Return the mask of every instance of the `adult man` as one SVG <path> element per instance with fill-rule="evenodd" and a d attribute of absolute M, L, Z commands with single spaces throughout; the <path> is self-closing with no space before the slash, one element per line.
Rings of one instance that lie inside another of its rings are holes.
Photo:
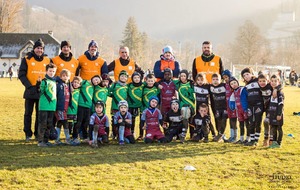
<path fill-rule="evenodd" d="M 36 111 L 35 126 L 34 135 L 37 139 L 38 131 L 38 110 L 39 94 L 36 87 L 37 80 L 44 78 L 46 70 L 46 65 L 50 63 L 50 59 L 44 54 L 44 43 L 41 38 L 35 42 L 32 51 L 27 54 L 27 56 L 22 59 L 21 64 L 19 69 L 19 73 L 18 77 L 22 83 L 25 87 L 25 89 L 23 97 L 25 100 L 24 129 L 22 130 L 25 132 L 26 142 L 30 140 L 33 134 L 31 128 L 32 118 L 32 114 L 34 106 Z"/>
<path fill-rule="evenodd" d="M 100 76 L 105 73 L 108 73 L 107 64 L 105 60 L 99 56 L 98 48 L 98 44 L 96 41 L 92 40 L 89 44 L 88 46 L 88 50 L 82 55 L 78 58 L 79 64 L 79 65 L 76 71 L 76 76 L 78 76 L 78 75 L 84 80 L 90 80 L 93 76 L 98 75 Z"/>
<path fill-rule="evenodd" d="M 171 69 L 173 74 L 174 79 L 175 78 L 178 78 L 179 73 L 181 69 L 180 63 L 176 61 L 174 56 L 172 47 L 171 46 L 167 46 L 163 48 L 163 53 L 164 54 L 160 55 L 160 60 L 157 61 L 154 66 L 154 74 L 156 78 L 156 79 L 160 80 L 164 78 L 164 70 L 167 68 Z"/>
<path fill-rule="evenodd" d="M 74 58 L 72 53 L 71 52 L 71 45 L 69 41 L 62 41 L 61 44 L 61 51 L 60 55 L 56 56 L 57 57 L 52 58 L 52 62 L 57 66 L 57 70 L 55 76 L 59 76 L 61 71 L 64 69 L 65 69 L 69 70 L 71 74 L 70 79 L 70 81 L 72 81 L 75 75 L 77 67 L 78 67 L 78 60 Z"/>
<path fill-rule="evenodd" d="M 206 78 L 209 83 L 211 83 L 211 78 L 212 74 L 217 73 L 221 75 L 224 69 L 223 66 L 222 61 L 220 57 L 212 53 L 212 44 L 208 41 L 204 41 L 202 45 L 202 50 L 203 54 L 200 56 L 195 58 L 193 62 L 192 71 L 193 78 L 195 79 L 196 75 L 200 72 L 204 72 L 206 74 Z"/>
<path fill-rule="evenodd" d="M 144 73 L 141 68 L 141 67 L 138 66 L 134 60 L 129 57 L 129 48 L 125 46 L 121 46 L 119 49 L 119 53 L 120 57 L 111 62 L 108 66 L 108 72 L 114 71 L 114 77 L 115 81 L 117 81 L 120 73 L 123 70 L 127 71 L 128 75 L 129 75 L 128 78 L 127 83 L 130 83 L 131 81 L 131 77 L 132 75 L 135 71 L 141 74 L 141 78 L 143 78 Z"/>

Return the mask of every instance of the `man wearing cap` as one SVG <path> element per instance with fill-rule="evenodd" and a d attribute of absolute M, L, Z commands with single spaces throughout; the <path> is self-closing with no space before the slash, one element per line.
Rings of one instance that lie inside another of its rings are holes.
<path fill-rule="evenodd" d="M 170 46 L 165 46 L 162 51 L 163 53 L 164 54 L 160 55 L 160 60 L 157 61 L 154 66 L 154 74 L 157 79 L 160 80 L 164 78 L 164 70 L 167 68 L 171 69 L 173 73 L 173 77 L 176 78 L 178 78 L 180 70 L 181 70 L 181 66 L 179 62 L 175 60 L 175 56 L 174 56 L 172 47 Z"/>
<path fill-rule="evenodd" d="M 192 70 L 193 80 L 199 72 L 203 72 L 206 74 L 206 78 L 209 83 L 211 83 L 212 80 L 211 79 L 212 74 L 217 73 L 221 75 L 222 74 L 224 69 L 223 66 L 221 58 L 213 53 L 212 50 L 212 46 L 211 42 L 207 41 L 204 41 L 202 44 L 202 50 L 203 54 L 202 55 L 195 58 L 193 62 Z"/>
<path fill-rule="evenodd" d="M 38 133 L 38 104 L 40 95 L 37 90 L 36 84 L 38 79 L 42 79 L 45 77 L 46 69 L 46 65 L 50 63 L 50 59 L 44 53 L 44 43 L 41 38 L 35 42 L 32 51 L 27 53 L 26 57 L 21 60 L 18 77 L 22 83 L 24 85 L 25 89 L 23 97 L 25 100 L 24 128 L 26 141 L 30 140 L 33 134 L 31 127 L 32 119 L 32 114 L 34 107 L 36 111 L 35 124 L 34 136 L 37 137 Z"/>
<path fill-rule="evenodd" d="M 96 41 L 92 40 L 89 44 L 88 46 L 88 50 L 82 55 L 78 58 L 79 64 L 76 71 L 76 76 L 80 76 L 83 80 L 90 80 L 93 76 L 97 75 L 101 76 L 104 73 L 108 73 L 107 64 L 105 60 L 99 56 L 98 48 L 98 44 Z"/>
<path fill-rule="evenodd" d="M 72 53 L 71 52 L 71 45 L 69 41 L 62 41 L 61 44 L 61 53 L 57 56 L 53 58 L 52 57 L 52 61 L 57 67 L 56 75 L 54 76 L 59 76 L 61 71 L 64 69 L 65 69 L 69 70 L 71 74 L 70 79 L 70 81 L 73 81 L 74 75 L 75 77 L 76 70 L 78 66 L 78 60 L 74 58 Z"/>
<path fill-rule="evenodd" d="M 144 72 L 139 65 L 137 65 L 135 61 L 131 58 L 129 56 L 129 48 L 125 46 L 121 46 L 119 49 L 119 55 L 120 57 L 111 62 L 108 66 L 108 72 L 114 71 L 114 77 L 115 81 L 117 81 L 120 73 L 122 70 L 127 71 L 128 75 L 128 79 L 127 83 L 130 83 L 131 81 L 131 77 L 134 72 L 139 72 L 143 79 Z"/>

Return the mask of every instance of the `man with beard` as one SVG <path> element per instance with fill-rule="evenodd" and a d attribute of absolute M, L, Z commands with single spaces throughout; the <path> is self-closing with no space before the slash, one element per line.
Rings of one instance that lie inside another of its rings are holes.
<path fill-rule="evenodd" d="M 98 51 L 98 44 L 96 41 L 92 40 L 89 44 L 88 46 L 88 50 L 82 55 L 78 58 L 79 64 L 76 71 L 76 76 L 80 76 L 83 80 L 91 80 L 92 77 L 96 75 L 100 76 L 105 73 L 107 74 L 108 72 L 107 64 L 105 60 L 101 57 L 100 58 L 100 54 Z"/>
<path fill-rule="evenodd" d="M 199 72 L 203 72 L 206 74 L 206 78 L 209 83 L 211 83 L 212 80 L 211 79 L 212 74 L 217 73 L 221 75 L 224 69 L 223 66 L 221 58 L 213 53 L 212 52 L 212 46 L 211 42 L 207 41 L 204 41 L 202 44 L 202 51 L 204 53 L 200 56 L 195 58 L 193 62 L 192 71 L 193 76 L 194 80 L 196 76 Z"/>
<path fill-rule="evenodd" d="M 43 79 L 45 77 L 46 69 L 46 65 L 50 63 L 50 59 L 44 54 L 44 49 L 45 45 L 41 38 L 35 42 L 32 51 L 27 54 L 22 60 L 20 65 L 18 77 L 22 83 L 24 85 L 25 89 L 23 97 L 25 100 L 24 126 L 23 130 L 25 133 L 25 139 L 27 143 L 31 139 L 33 134 L 37 139 L 38 133 L 38 111 L 39 111 L 38 107 L 40 95 L 38 92 L 36 84 L 37 84 L 37 80 Z M 31 128 L 32 119 L 32 115 L 34 107 L 36 112 L 35 123 L 34 134 Z"/>
<path fill-rule="evenodd" d="M 76 68 L 78 67 L 78 60 L 74 58 L 72 53 L 71 52 L 71 45 L 69 41 L 62 41 L 61 44 L 61 51 L 60 55 L 56 56 L 57 57 L 52 58 L 52 62 L 57 66 L 57 70 L 55 76 L 59 76 L 62 70 L 65 69 L 69 70 L 71 74 L 70 79 L 72 82 L 76 72 Z"/>

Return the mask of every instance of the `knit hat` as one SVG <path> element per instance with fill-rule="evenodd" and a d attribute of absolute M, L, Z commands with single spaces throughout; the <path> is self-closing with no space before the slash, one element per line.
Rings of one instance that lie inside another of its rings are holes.
<path fill-rule="evenodd" d="M 248 68 L 244 68 L 241 72 L 241 76 L 243 77 L 243 74 L 248 73 L 252 73 L 250 69 L 251 68 L 246 67 Z"/>
<path fill-rule="evenodd" d="M 125 100 L 121 100 L 118 104 L 118 108 L 120 108 L 120 106 L 126 106 L 128 109 L 128 102 Z"/>
<path fill-rule="evenodd" d="M 238 84 L 239 86 L 239 81 L 234 77 L 230 77 L 229 82 L 230 87 L 232 88 L 230 84 L 232 80 L 233 81 L 236 81 Z"/>
<path fill-rule="evenodd" d="M 152 96 L 151 98 L 150 96 L 149 103 L 150 106 L 150 103 L 152 100 L 156 100 L 158 105 L 159 101 L 159 100 L 157 96 Z"/>
<path fill-rule="evenodd" d="M 92 46 L 96 46 L 98 49 L 98 43 L 95 41 L 93 40 L 89 43 L 88 48 L 88 49 Z"/>
<path fill-rule="evenodd" d="M 103 107 L 103 111 L 105 109 L 105 105 L 103 101 L 99 100 L 95 102 L 97 103 L 93 104 L 96 106 L 99 105 Z"/>
<path fill-rule="evenodd" d="M 171 46 L 165 46 L 162 51 L 163 51 L 163 54 L 169 52 L 173 55 L 173 50 Z"/>
<path fill-rule="evenodd" d="M 188 70 L 184 69 L 180 71 L 179 76 L 181 73 L 185 73 L 187 78 L 188 78 L 189 74 Z"/>
<path fill-rule="evenodd" d="M 133 77 L 135 76 L 139 76 L 141 80 L 141 74 L 138 72 L 134 72 L 131 77 L 133 82 Z"/>
<path fill-rule="evenodd" d="M 34 45 L 33 48 L 34 49 L 38 47 L 40 47 L 44 48 L 45 46 L 45 45 L 41 38 L 37 40 Z"/>
<path fill-rule="evenodd" d="M 222 77 L 225 75 L 227 75 L 229 78 L 233 76 L 232 75 L 231 71 L 230 71 L 227 69 L 222 72 Z"/>
<path fill-rule="evenodd" d="M 101 76 L 102 80 L 108 80 L 110 85 L 112 83 L 112 81 L 109 75 L 105 73 L 104 72 Z"/>
<path fill-rule="evenodd" d="M 69 41 L 62 41 L 61 44 L 61 50 L 64 46 L 68 46 L 71 50 L 71 45 Z"/>
<path fill-rule="evenodd" d="M 128 78 L 128 74 L 127 71 L 123 70 L 119 73 L 119 79 L 121 75 L 126 75 Z"/>
<path fill-rule="evenodd" d="M 178 99 L 172 99 L 170 103 L 171 106 L 173 103 L 178 103 L 176 104 L 180 105 L 180 103 Z"/>

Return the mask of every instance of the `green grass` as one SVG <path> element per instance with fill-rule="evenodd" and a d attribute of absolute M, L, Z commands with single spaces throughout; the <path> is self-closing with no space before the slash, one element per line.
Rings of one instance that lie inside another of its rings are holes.
<path fill-rule="evenodd" d="M 37 147 L 36 142 L 24 143 L 23 125 L 24 103 L 22 95 L 24 89 L 20 81 L 5 79 L 0 79 L 1 90 L 0 95 L 0 150 L 1 154 L 0 161 L 0 189 L 300 189 L 300 154 L 299 141 L 300 133 L 299 129 L 300 117 L 291 115 L 295 111 L 300 111 L 300 88 L 292 87 L 285 87 L 285 112 L 284 137 L 281 149 L 267 149 L 260 146 L 256 148 L 237 145 L 211 142 L 207 144 L 189 142 L 185 144 L 173 143 L 164 145 L 156 143 L 151 145 L 146 145 L 141 142 L 134 145 L 126 145 L 121 147 L 114 142 L 112 144 L 93 149 L 86 145 L 75 147 L 65 146 L 46 148 Z M 195 167 L 197 171 L 184 171 L 183 169 L 187 164 Z M 286 137 L 290 133 L 294 134 L 295 138 Z"/>

